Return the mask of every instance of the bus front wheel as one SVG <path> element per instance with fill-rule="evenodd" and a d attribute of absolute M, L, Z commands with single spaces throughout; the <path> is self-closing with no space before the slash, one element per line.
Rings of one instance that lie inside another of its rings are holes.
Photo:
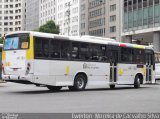
<path fill-rule="evenodd" d="M 85 89 L 87 81 L 86 76 L 82 74 L 78 74 L 75 78 L 74 82 L 74 86 L 69 86 L 69 90 L 74 91 L 81 91 Z"/>
<path fill-rule="evenodd" d="M 135 77 L 134 86 L 134 88 L 140 88 L 140 79 L 138 75 Z"/>
<path fill-rule="evenodd" d="M 51 91 L 60 91 L 62 88 L 62 86 L 47 86 L 47 88 Z"/>

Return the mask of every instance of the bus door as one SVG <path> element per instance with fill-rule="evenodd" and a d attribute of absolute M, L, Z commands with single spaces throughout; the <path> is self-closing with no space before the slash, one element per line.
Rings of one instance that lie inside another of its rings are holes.
<path fill-rule="evenodd" d="M 117 70 L 118 56 L 118 49 L 110 49 L 110 53 L 109 51 L 110 57 L 110 82 L 117 82 Z"/>
<path fill-rule="evenodd" d="M 153 61 L 152 60 L 153 54 L 149 53 L 146 53 L 146 82 L 151 82 L 152 80 L 152 69 Z"/>

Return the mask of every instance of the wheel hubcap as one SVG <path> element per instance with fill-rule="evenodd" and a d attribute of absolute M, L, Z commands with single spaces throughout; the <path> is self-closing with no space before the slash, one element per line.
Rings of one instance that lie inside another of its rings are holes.
<path fill-rule="evenodd" d="M 77 82 L 79 88 L 82 88 L 84 86 L 84 82 L 83 78 L 80 77 Z"/>

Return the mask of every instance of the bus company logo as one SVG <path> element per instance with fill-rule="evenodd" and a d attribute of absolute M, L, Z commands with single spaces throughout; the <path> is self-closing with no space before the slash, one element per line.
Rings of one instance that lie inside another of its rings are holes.
<path fill-rule="evenodd" d="M 84 63 L 83 65 L 83 69 L 87 69 L 88 67 L 87 63 Z"/>
<path fill-rule="evenodd" d="M 93 70 L 98 69 L 100 68 L 95 65 L 97 64 L 93 64 L 87 63 L 89 64 L 85 63 L 83 65 L 83 69 L 95 69 Z"/>

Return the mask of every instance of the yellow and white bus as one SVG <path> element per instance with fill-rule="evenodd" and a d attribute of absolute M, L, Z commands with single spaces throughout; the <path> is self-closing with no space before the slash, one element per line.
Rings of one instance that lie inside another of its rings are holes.
<path fill-rule="evenodd" d="M 34 84 L 45 85 L 48 89 L 57 91 L 66 86 L 71 90 L 84 90 L 86 86 L 103 85 L 110 86 L 110 88 L 115 88 L 115 85 L 134 85 L 135 88 L 139 88 L 140 84 L 147 83 L 155 83 L 155 78 L 154 74 L 155 70 L 154 53 L 151 47 L 146 46 L 123 43 L 116 42 L 110 39 L 106 38 L 91 37 L 87 36 L 77 37 L 63 36 L 51 34 L 34 32 L 17 32 L 10 34 L 6 35 L 2 56 L 3 56 L 3 70 L 2 68 L 3 74 L 2 76 L 5 81 L 28 84 Z"/>

